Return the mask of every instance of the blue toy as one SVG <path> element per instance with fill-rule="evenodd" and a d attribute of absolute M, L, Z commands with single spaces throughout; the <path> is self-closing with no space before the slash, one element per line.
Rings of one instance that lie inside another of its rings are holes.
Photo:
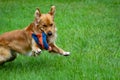
<path fill-rule="evenodd" d="M 47 41 L 46 37 L 47 39 L 46 35 L 47 36 L 43 31 L 41 34 L 38 34 L 32 33 L 32 37 L 38 45 L 39 47 L 43 49 L 50 50 L 52 48 L 48 45 Z"/>

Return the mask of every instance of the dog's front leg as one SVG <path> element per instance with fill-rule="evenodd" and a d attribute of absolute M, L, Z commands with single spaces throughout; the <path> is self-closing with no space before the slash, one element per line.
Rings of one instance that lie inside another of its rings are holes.
<path fill-rule="evenodd" d="M 50 43 L 50 47 L 53 49 L 49 52 L 53 52 L 58 53 L 62 55 L 66 56 L 70 55 L 70 52 L 67 52 L 60 48 L 54 43 L 52 43 L 51 45 Z"/>
<path fill-rule="evenodd" d="M 32 56 L 36 56 L 41 53 L 41 50 L 38 46 L 34 40 L 33 38 L 32 40 Z"/>

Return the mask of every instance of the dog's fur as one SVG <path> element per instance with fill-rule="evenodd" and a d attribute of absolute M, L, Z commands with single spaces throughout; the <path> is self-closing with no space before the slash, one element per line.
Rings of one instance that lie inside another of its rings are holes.
<path fill-rule="evenodd" d="M 52 50 L 50 51 L 53 52 L 58 53 L 62 55 L 68 55 L 71 53 L 67 52 L 66 52 L 60 48 L 55 45 L 56 33 L 56 27 L 54 22 L 55 6 L 52 6 L 49 13 L 45 14 L 41 14 L 40 10 L 37 8 L 35 12 L 35 19 L 29 26 L 24 29 L 20 30 L 17 30 L 5 33 L 1 35 L 0 36 L 0 64 L 2 64 L 6 62 L 14 60 L 16 57 L 17 53 L 28 55 L 29 54 L 30 56 L 35 55 L 39 55 L 37 54 L 41 52 L 41 49 L 40 49 L 32 38 L 31 33 L 33 33 L 37 34 L 42 32 L 43 30 L 47 35 L 47 39 L 48 43 Z"/>

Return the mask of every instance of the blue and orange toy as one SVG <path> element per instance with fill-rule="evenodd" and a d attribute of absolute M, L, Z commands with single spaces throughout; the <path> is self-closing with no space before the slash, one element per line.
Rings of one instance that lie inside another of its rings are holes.
<path fill-rule="evenodd" d="M 32 37 L 40 48 L 48 50 L 51 50 L 51 47 L 48 45 L 47 40 L 47 35 L 43 32 L 39 34 L 32 33 Z"/>

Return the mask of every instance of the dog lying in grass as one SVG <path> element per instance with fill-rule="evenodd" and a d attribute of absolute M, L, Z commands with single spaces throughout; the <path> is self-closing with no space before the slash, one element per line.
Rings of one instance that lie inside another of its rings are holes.
<path fill-rule="evenodd" d="M 46 14 L 42 14 L 38 8 L 36 9 L 35 14 L 35 20 L 28 26 L 24 29 L 20 30 L 16 30 L 9 32 L 3 33 L 5 34 L 0 35 L 0 64 L 4 64 L 6 62 L 12 61 L 16 58 L 17 54 L 17 53 L 27 55 L 33 56 L 37 56 L 41 51 L 41 49 L 40 48 L 32 37 L 31 33 L 38 34 L 44 32 L 47 36 L 47 41 L 49 45 L 51 48 L 50 52 L 53 52 L 58 53 L 62 55 L 65 55 L 66 56 L 70 54 L 70 52 L 67 52 L 56 46 L 55 42 L 56 36 L 57 38 L 56 33 L 56 28 L 54 20 L 55 10 L 55 6 L 52 6 L 50 10 L 51 11 Z"/>

